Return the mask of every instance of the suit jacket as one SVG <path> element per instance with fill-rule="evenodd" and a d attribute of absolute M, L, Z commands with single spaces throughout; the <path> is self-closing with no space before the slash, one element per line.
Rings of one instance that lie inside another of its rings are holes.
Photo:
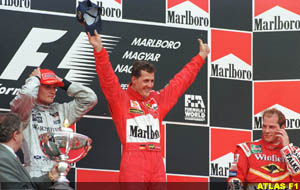
<path fill-rule="evenodd" d="M 48 189 L 52 184 L 47 174 L 38 178 L 31 178 L 29 174 L 18 159 L 5 147 L 1 144 L 0 145 L 0 179 L 1 185 L 0 183 L 0 188 L 7 189 Z"/>

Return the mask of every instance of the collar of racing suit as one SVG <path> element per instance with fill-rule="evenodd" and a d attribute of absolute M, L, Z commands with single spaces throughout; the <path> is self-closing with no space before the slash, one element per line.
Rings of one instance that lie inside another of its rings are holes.
<path fill-rule="evenodd" d="M 146 101 L 150 99 L 151 95 L 147 96 L 149 97 L 144 98 L 136 91 L 131 87 L 131 83 L 129 83 L 127 91 L 131 97 L 132 96 L 135 97 L 137 100 L 142 101 Z"/>
<path fill-rule="evenodd" d="M 34 104 L 36 109 L 43 111 L 49 110 L 50 109 L 52 104 L 55 104 L 53 103 L 49 105 L 38 104 L 36 101 Z"/>
<path fill-rule="evenodd" d="M 266 142 L 264 139 L 264 137 L 262 137 L 262 142 L 265 148 L 271 150 L 284 148 L 283 147 L 281 143 L 277 144 Z"/>

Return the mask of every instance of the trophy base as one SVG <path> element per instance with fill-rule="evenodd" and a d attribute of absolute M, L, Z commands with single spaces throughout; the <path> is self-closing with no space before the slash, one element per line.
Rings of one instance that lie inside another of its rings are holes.
<path fill-rule="evenodd" d="M 69 183 L 60 183 L 56 182 L 54 185 L 49 188 L 49 190 L 75 190 L 73 188 L 69 186 Z"/>
<path fill-rule="evenodd" d="M 57 181 L 59 183 L 69 183 L 70 181 L 65 177 L 67 176 L 60 176 Z"/>

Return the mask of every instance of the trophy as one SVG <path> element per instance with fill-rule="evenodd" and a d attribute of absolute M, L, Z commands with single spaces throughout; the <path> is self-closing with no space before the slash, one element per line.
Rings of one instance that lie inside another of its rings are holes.
<path fill-rule="evenodd" d="M 65 120 L 63 125 L 65 126 L 61 128 L 61 131 L 43 133 L 43 134 L 39 135 L 40 146 L 45 155 L 49 157 L 51 160 L 58 161 L 58 169 L 60 177 L 56 182 L 70 182 L 66 177 L 65 172 L 69 164 L 76 162 L 82 159 L 87 154 L 91 147 L 92 140 L 88 137 L 84 135 L 78 133 L 74 133 L 72 129 L 68 128 L 69 124 L 67 120 Z"/>

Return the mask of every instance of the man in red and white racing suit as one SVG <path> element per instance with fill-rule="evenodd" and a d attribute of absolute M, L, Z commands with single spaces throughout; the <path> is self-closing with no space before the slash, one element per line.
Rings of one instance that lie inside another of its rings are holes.
<path fill-rule="evenodd" d="M 170 84 L 158 92 L 153 90 L 154 78 L 154 70 L 153 65 L 145 61 L 138 61 L 133 65 L 132 72 L 131 82 L 128 87 L 127 91 L 121 89 L 118 79 L 109 60 L 109 56 L 107 52 L 103 47 L 100 35 L 95 30 L 95 35 L 91 36 L 88 32 L 89 42 L 94 48 L 94 54 L 96 62 L 96 68 L 98 75 L 101 88 L 109 104 L 110 111 L 123 147 L 122 159 L 120 169 L 120 182 L 166 182 L 166 176 L 160 145 L 160 130 L 161 122 L 168 112 L 176 103 L 178 99 L 187 89 L 192 83 L 203 64 L 205 59 L 210 51 L 208 46 L 199 39 L 200 47 L 200 53 L 193 58 L 169 83 Z"/>
<path fill-rule="evenodd" d="M 259 182 L 278 183 L 296 182 L 300 180 L 300 150 L 291 143 L 289 143 L 289 138 L 285 130 L 285 116 L 277 109 L 274 108 L 264 111 L 263 115 L 262 138 L 256 141 L 238 144 L 235 152 L 234 161 L 229 171 L 228 185 L 229 189 L 237 190 L 246 188 L 250 189 L 258 185 Z M 243 184 L 245 182 L 248 184 Z"/>

